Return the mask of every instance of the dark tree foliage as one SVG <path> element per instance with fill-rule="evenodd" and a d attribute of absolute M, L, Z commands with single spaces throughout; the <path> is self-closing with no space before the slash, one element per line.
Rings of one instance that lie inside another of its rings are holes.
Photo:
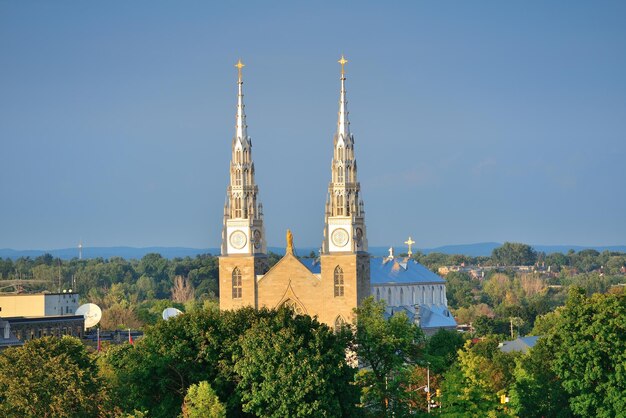
<path fill-rule="evenodd" d="M 529 266 L 534 264 L 537 259 L 537 252 L 530 246 L 525 244 L 505 242 L 502 246 L 494 249 L 491 257 L 493 264 L 508 266 L 517 266 L 522 265 Z"/>
<path fill-rule="evenodd" d="M 237 389 L 241 395 L 243 410 L 252 413 L 256 416 L 273 417 L 309 417 L 313 416 L 338 417 L 356 416 L 355 405 L 358 401 L 358 392 L 352 384 L 355 370 L 347 365 L 345 349 L 347 345 L 344 336 L 334 333 L 329 327 L 306 315 L 296 315 L 290 310 L 283 308 L 274 314 L 258 320 L 243 334 L 240 340 L 241 351 L 236 355 L 234 370 L 238 377 Z"/>
<path fill-rule="evenodd" d="M 626 334 L 624 326 L 626 322 L 626 296 L 625 292 L 614 294 L 596 294 L 588 298 L 583 289 L 573 288 L 570 292 L 566 305 L 560 312 L 560 322 L 546 338 L 547 349 L 553 353 L 554 359 L 552 367 L 570 398 L 570 406 L 574 414 L 580 416 L 614 417 L 623 415 L 626 410 Z"/>
<path fill-rule="evenodd" d="M 441 329 L 427 340 L 424 352 L 424 358 L 430 365 L 432 372 L 436 374 L 441 374 L 450 368 L 457 359 L 457 351 L 462 348 L 465 342 L 464 336 L 455 330 L 449 330 Z"/>
<path fill-rule="evenodd" d="M 236 311 L 196 310 L 159 323 L 147 330 L 144 338 L 133 347 L 126 345 L 112 348 L 103 355 L 101 361 L 102 369 L 112 383 L 114 400 L 125 411 L 149 411 L 151 417 L 170 417 L 179 415 L 188 386 L 204 381 L 208 382 L 226 408 L 228 417 L 258 416 L 260 409 L 268 403 L 282 411 L 290 411 L 286 416 L 304 416 L 301 411 L 335 411 L 330 416 L 349 416 L 355 400 L 351 381 L 354 372 L 345 364 L 345 340 L 334 334 L 327 327 L 308 317 L 294 316 L 292 312 L 261 310 L 244 308 Z M 262 386 L 270 389 L 260 390 Z"/>
<path fill-rule="evenodd" d="M 107 402 L 106 391 L 103 380 L 99 377 L 96 365 L 79 339 L 66 336 L 61 338 L 49 337 L 27 341 L 23 347 L 10 348 L 0 353 L 0 416 L 9 418 L 14 417 L 83 417 L 108 416 L 111 411 Z"/>

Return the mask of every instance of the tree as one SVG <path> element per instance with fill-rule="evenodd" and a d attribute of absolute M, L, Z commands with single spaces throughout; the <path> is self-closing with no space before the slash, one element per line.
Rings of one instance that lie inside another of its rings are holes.
<path fill-rule="evenodd" d="M 440 374 L 449 369 L 456 360 L 458 350 L 463 347 L 465 340 L 462 334 L 454 330 L 449 330 L 441 329 L 427 340 L 424 352 L 424 359 L 430 363 L 431 371 L 435 373 Z"/>
<path fill-rule="evenodd" d="M 188 278 L 179 275 L 174 278 L 174 282 L 171 290 L 172 300 L 176 302 L 184 303 L 193 300 L 195 291 L 193 285 Z"/>
<path fill-rule="evenodd" d="M 468 307 L 474 303 L 473 289 L 474 290 L 473 280 L 467 273 L 457 272 L 451 272 L 446 275 L 446 293 L 449 306 L 454 309 L 462 307 Z"/>
<path fill-rule="evenodd" d="M 241 395 L 243 410 L 256 416 L 273 417 L 307 417 L 311 416 L 344 417 L 353 416 L 358 397 L 352 382 L 354 377 L 354 369 L 346 363 L 346 336 L 342 333 L 336 334 L 327 326 L 305 315 L 294 315 L 293 311 L 283 308 L 267 316 L 261 318 L 244 333 L 240 340 L 241 350 L 236 356 L 234 370 L 240 378 L 237 388 Z"/>
<path fill-rule="evenodd" d="M 467 340 L 463 349 L 458 352 L 459 360 L 458 365 L 451 368 L 444 376 L 444 380 L 441 387 L 443 394 L 442 402 L 445 406 L 442 410 L 442 416 L 459 417 L 470 417 L 501 416 L 505 415 L 498 401 L 499 395 L 503 394 L 513 381 L 513 371 L 517 354 L 504 353 L 498 350 L 498 341 L 492 338 L 476 343 Z"/>
<path fill-rule="evenodd" d="M 505 242 L 501 247 L 495 248 L 492 252 L 492 260 L 495 264 L 507 266 L 532 265 L 537 261 L 537 253 L 533 248 L 526 244 Z"/>
<path fill-rule="evenodd" d="M 95 364 L 82 343 L 76 338 L 66 336 L 61 338 L 49 337 L 27 341 L 23 347 L 10 348 L 0 353 L 0 417 L 86 417 L 103 416 L 106 411 L 107 402 L 106 391 Z"/>
<path fill-rule="evenodd" d="M 214 391 L 207 381 L 203 381 L 190 386 L 185 397 L 182 409 L 182 418 L 226 418 L 226 410 Z"/>
<path fill-rule="evenodd" d="M 626 333 L 623 328 L 626 323 L 626 294 L 596 294 L 586 298 L 584 289 L 574 288 L 570 292 L 567 302 L 561 313 L 561 322 L 546 338 L 547 349 L 554 353 L 553 371 L 561 379 L 563 387 L 570 397 L 570 407 L 575 415 L 583 416 L 612 417 L 622 415 L 626 409 L 626 380 L 624 376 L 626 369 Z"/>
<path fill-rule="evenodd" d="M 550 417 L 559 418 L 571 417 L 572 413 L 568 404 L 568 397 L 562 386 L 561 381 L 551 369 L 554 358 L 553 353 L 545 343 L 545 339 L 539 339 L 537 343 L 529 352 L 518 358 L 514 374 L 515 379 L 510 392 L 510 406 L 517 416 L 532 418 Z"/>
<path fill-rule="evenodd" d="M 384 313 L 385 309 L 384 301 L 376 301 L 371 297 L 364 300 L 360 307 L 356 308 L 356 354 L 364 367 L 359 374 L 359 383 L 364 389 L 364 402 L 370 414 L 381 414 L 385 416 L 390 416 L 396 408 L 400 409 L 405 407 L 403 401 L 405 388 L 399 378 L 407 372 L 407 367 L 417 362 L 420 358 L 424 337 L 420 328 L 409 321 L 407 316 L 402 312 L 385 319 Z"/>

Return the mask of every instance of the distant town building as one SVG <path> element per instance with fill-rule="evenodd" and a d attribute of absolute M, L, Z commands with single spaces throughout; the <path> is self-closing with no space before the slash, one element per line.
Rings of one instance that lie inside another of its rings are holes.
<path fill-rule="evenodd" d="M 499 344 L 500 351 L 505 352 L 520 352 L 525 353 L 535 346 L 536 343 L 540 336 L 528 336 L 526 337 L 520 337 L 514 340 L 510 341 L 505 341 Z"/>
<path fill-rule="evenodd" d="M 64 292 L 62 293 L 14 294 L 8 294 L 0 295 L 0 317 L 9 317 L 22 316 L 29 317 L 74 315 L 79 305 L 79 297 L 78 293 L 72 292 Z"/>
<path fill-rule="evenodd" d="M 4 325 L 0 324 L 0 328 L 8 329 L 9 336 L 4 343 L 9 344 L 13 337 L 21 341 L 49 336 L 56 336 L 69 335 L 82 337 L 84 330 L 84 316 L 75 314 L 78 307 L 79 295 L 73 292 L 58 293 L 22 294 L 0 295 L 0 319 Z"/>

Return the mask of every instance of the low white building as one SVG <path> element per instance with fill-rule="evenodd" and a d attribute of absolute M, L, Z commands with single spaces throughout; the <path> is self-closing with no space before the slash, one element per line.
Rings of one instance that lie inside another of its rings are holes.
<path fill-rule="evenodd" d="M 392 315 L 400 310 L 405 312 L 410 319 L 420 326 L 426 335 L 431 335 L 441 328 L 452 330 L 456 328 L 456 322 L 448 309 L 446 294 L 445 280 L 416 261 L 406 258 L 384 257 L 386 258 L 372 258 L 370 263 L 371 275 L 371 294 L 377 300 L 385 300 L 387 307 L 387 315 Z"/>

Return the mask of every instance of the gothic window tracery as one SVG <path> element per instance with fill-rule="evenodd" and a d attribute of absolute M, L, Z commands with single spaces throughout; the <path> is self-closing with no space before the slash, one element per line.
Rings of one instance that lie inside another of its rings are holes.
<path fill-rule="evenodd" d="M 232 295 L 233 299 L 241 299 L 242 297 L 242 277 L 241 272 L 238 267 L 235 267 L 235 268 L 232 273 Z"/>
<path fill-rule="evenodd" d="M 305 313 L 301 305 L 291 299 L 287 299 L 286 301 L 282 303 L 281 307 L 285 307 L 291 309 L 295 314 L 300 315 L 304 315 Z"/>
<path fill-rule="evenodd" d="M 334 271 L 334 296 L 337 297 L 344 296 L 344 282 L 343 271 L 341 267 L 337 266 Z"/>
<path fill-rule="evenodd" d="M 347 325 L 345 320 L 344 319 L 340 314 L 336 319 L 334 323 L 334 328 L 335 332 L 338 332 L 339 331 Z"/>

